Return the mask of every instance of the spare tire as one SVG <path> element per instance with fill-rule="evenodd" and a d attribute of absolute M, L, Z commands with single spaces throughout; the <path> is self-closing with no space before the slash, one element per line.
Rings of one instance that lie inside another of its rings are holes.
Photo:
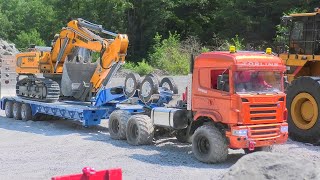
<path fill-rule="evenodd" d="M 146 103 L 151 101 L 152 99 L 152 95 L 157 94 L 158 94 L 159 85 L 156 79 L 157 78 L 155 78 L 151 76 L 146 76 L 144 80 L 142 82 L 140 87 L 139 96 L 142 101 Z"/>
<path fill-rule="evenodd" d="M 169 77 L 166 77 L 162 79 L 159 86 L 162 87 L 166 88 L 170 90 L 175 94 L 178 94 L 178 90 L 177 86 L 174 81 L 173 78 Z"/>
<path fill-rule="evenodd" d="M 140 85 L 140 75 L 136 73 L 129 73 L 126 77 L 125 79 L 124 90 L 126 96 L 129 97 L 133 97 L 137 89 L 139 89 Z"/>
<path fill-rule="evenodd" d="M 150 74 L 146 75 L 146 77 L 149 76 L 154 77 L 158 84 L 160 84 L 160 76 L 159 76 L 155 73 L 148 73 Z"/>

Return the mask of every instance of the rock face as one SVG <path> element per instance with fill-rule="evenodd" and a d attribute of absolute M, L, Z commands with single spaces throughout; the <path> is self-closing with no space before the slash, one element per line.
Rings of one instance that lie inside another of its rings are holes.
<path fill-rule="evenodd" d="M 281 180 L 286 179 L 294 180 L 299 179 L 320 179 L 320 168 L 319 164 L 311 161 L 307 159 L 298 158 L 291 155 L 285 154 L 274 153 L 266 152 L 258 152 L 246 155 L 240 159 L 237 163 L 233 165 L 227 173 L 223 175 L 222 179 L 227 180 L 231 180 L 235 179 L 239 180 L 258 179 L 277 179 Z"/>
<path fill-rule="evenodd" d="M 15 45 L 11 43 L 8 43 L 8 42 L 1 39 L 0 40 L 0 55 L 14 55 L 19 52 L 15 47 Z"/>

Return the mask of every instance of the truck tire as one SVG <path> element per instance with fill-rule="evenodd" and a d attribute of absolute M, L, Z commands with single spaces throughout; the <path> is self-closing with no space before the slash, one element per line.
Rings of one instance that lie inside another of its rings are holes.
<path fill-rule="evenodd" d="M 13 118 L 13 102 L 11 101 L 7 101 L 5 104 L 5 113 L 7 118 Z"/>
<path fill-rule="evenodd" d="M 147 103 L 151 101 L 152 99 L 152 95 L 157 94 L 158 94 L 158 91 L 159 85 L 156 79 L 157 78 L 155 78 L 151 76 L 146 76 L 142 82 L 140 87 L 139 96 L 139 97 L 143 102 Z"/>
<path fill-rule="evenodd" d="M 21 105 L 21 119 L 25 121 L 30 120 L 32 120 L 32 112 L 31 108 L 29 104 L 25 104 L 25 103 Z"/>
<path fill-rule="evenodd" d="M 13 105 L 13 115 L 14 119 L 19 120 L 21 120 L 21 103 L 17 102 L 14 102 Z"/>
<path fill-rule="evenodd" d="M 320 77 L 300 77 L 295 80 L 288 86 L 287 91 L 287 100 L 288 118 L 289 134 L 292 139 L 299 141 L 313 143 L 317 143 L 320 138 L 320 113 L 319 115 L 320 107 Z"/>
<path fill-rule="evenodd" d="M 119 110 L 115 110 L 117 111 L 112 112 L 109 118 L 109 123 L 108 121 L 109 127 L 109 133 L 112 139 L 121 140 L 125 140 L 126 138 L 126 130 L 128 119 L 130 118 L 131 114 L 127 111 Z"/>
<path fill-rule="evenodd" d="M 228 149 L 227 140 L 225 136 L 215 127 L 211 125 L 204 125 L 198 128 L 197 128 L 193 136 L 192 146 L 192 150 L 194 154 L 195 157 L 200 161 L 206 163 L 217 163 L 222 162 L 226 160 L 228 155 Z"/>
<path fill-rule="evenodd" d="M 178 141 L 182 143 L 187 143 L 191 144 L 192 142 L 192 136 L 187 136 L 186 133 L 186 129 L 181 129 L 183 130 L 179 130 L 176 132 L 176 136 L 175 136 Z"/>
<path fill-rule="evenodd" d="M 124 89 L 124 91 L 127 97 L 133 97 L 137 89 L 139 89 L 140 85 L 140 79 L 141 79 L 139 75 L 140 74 L 134 73 L 130 73 L 126 76 L 125 80 Z"/>
<path fill-rule="evenodd" d="M 134 115 L 129 118 L 127 126 L 126 133 L 127 142 L 132 145 L 146 145 L 151 144 L 154 136 L 154 127 L 151 121 L 150 117 L 149 117 L 146 115 Z"/>
<path fill-rule="evenodd" d="M 159 86 L 162 87 L 164 87 L 170 90 L 175 94 L 178 94 L 178 90 L 177 86 L 174 81 L 173 78 L 169 77 L 166 77 L 162 79 Z"/>
<path fill-rule="evenodd" d="M 251 151 L 247 148 L 244 149 L 245 154 L 250 154 L 250 153 L 263 151 L 264 152 L 272 152 L 273 148 L 273 146 L 266 146 L 262 147 L 257 147 L 252 151 Z"/>

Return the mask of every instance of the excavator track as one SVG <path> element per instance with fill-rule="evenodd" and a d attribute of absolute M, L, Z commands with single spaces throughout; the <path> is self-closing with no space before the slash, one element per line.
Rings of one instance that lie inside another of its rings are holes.
<path fill-rule="evenodd" d="M 44 102 L 54 102 L 58 100 L 60 95 L 60 88 L 58 83 L 50 79 L 46 78 L 27 77 L 23 79 L 18 81 L 16 87 L 16 95 L 25 99 L 34 100 Z"/>

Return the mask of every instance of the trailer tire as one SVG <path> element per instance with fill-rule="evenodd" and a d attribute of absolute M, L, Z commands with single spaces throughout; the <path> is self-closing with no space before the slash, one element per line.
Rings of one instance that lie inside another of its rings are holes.
<path fill-rule="evenodd" d="M 192 142 L 192 136 L 187 136 L 186 133 L 187 130 L 185 129 L 181 129 L 183 130 L 179 130 L 177 131 L 175 136 L 178 141 L 179 142 L 183 143 L 187 143 L 191 144 Z"/>
<path fill-rule="evenodd" d="M 193 136 L 192 146 L 192 150 L 194 154 L 195 157 L 200 161 L 206 163 L 217 163 L 222 162 L 226 160 L 228 155 L 228 149 L 227 140 L 225 136 L 215 127 L 211 125 L 203 125 L 196 129 L 196 130 Z"/>
<path fill-rule="evenodd" d="M 125 80 L 124 89 L 124 91 L 127 97 L 129 97 L 129 98 L 134 96 L 137 89 L 139 89 L 140 85 L 140 80 L 141 78 L 139 74 L 135 73 L 130 73 L 126 76 Z"/>
<path fill-rule="evenodd" d="M 13 105 L 13 115 L 14 119 L 19 120 L 21 120 L 21 103 L 17 102 L 14 102 Z"/>
<path fill-rule="evenodd" d="M 166 88 L 172 91 L 174 95 L 175 94 L 178 94 L 178 90 L 177 86 L 174 81 L 173 78 L 170 77 L 166 77 L 162 79 L 159 86 L 162 87 Z"/>
<path fill-rule="evenodd" d="M 33 119 L 32 118 L 32 113 L 31 106 L 29 104 L 25 104 L 25 103 L 21 105 L 21 119 L 25 121 Z"/>
<path fill-rule="evenodd" d="M 5 104 L 5 113 L 7 118 L 13 118 L 13 102 L 11 101 L 7 101 Z"/>
<path fill-rule="evenodd" d="M 151 121 L 150 117 L 149 117 L 146 115 L 134 115 L 129 118 L 126 131 L 127 142 L 132 145 L 146 145 L 151 144 L 154 136 L 154 127 Z"/>
<path fill-rule="evenodd" d="M 146 103 L 150 102 L 152 99 L 152 95 L 157 94 L 158 94 L 159 85 L 157 79 L 151 76 L 146 76 L 142 82 L 140 87 L 139 96 L 142 101 Z"/>
<path fill-rule="evenodd" d="M 264 152 L 272 152 L 273 148 L 273 146 L 267 146 L 263 147 L 257 147 L 252 151 L 251 151 L 247 148 L 244 149 L 245 154 L 250 154 L 250 153 L 263 151 Z"/>
<path fill-rule="evenodd" d="M 312 143 L 317 143 L 320 139 L 320 93 L 320 77 L 312 77 L 302 76 L 292 81 L 291 85 L 288 86 L 287 91 L 286 103 L 288 112 L 288 118 L 287 120 L 289 129 L 289 136 L 293 139 L 297 141 Z"/>
<path fill-rule="evenodd" d="M 109 118 L 109 123 L 108 121 L 109 127 L 109 133 L 112 139 L 121 140 L 125 140 L 126 138 L 126 130 L 128 119 L 129 119 L 131 115 L 128 111 L 121 110 L 117 110 L 113 112 L 112 112 Z"/>

